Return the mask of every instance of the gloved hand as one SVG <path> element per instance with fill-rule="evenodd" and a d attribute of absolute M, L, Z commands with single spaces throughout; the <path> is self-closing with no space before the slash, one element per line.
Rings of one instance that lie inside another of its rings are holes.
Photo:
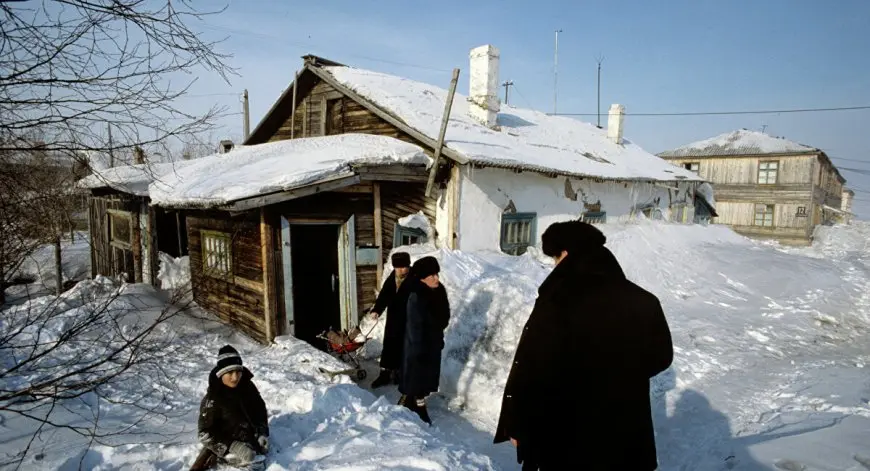
<path fill-rule="evenodd" d="M 264 454 L 268 452 L 269 446 L 269 439 L 266 435 L 261 435 L 257 437 L 257 439 L 258 443 L 262 450 Z"/>

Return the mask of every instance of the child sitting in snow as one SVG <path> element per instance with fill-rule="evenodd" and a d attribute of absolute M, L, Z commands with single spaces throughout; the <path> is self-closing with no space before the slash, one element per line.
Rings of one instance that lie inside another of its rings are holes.
<path fill-rule="evenodd" d="M 253 374 L 243 365 L 238 351 L 229 345 L 220 348 L 216 366 L 210 371 L 208 390 L 201 403 L 198 425 L 198 438 L 204 447 L 190 471 L 211 469 L 221 462 L 238 467 L 250 467 L 254 464 L 263 460 L 259 455 L 267 454 L 269 443 L 269 432 L 266 406 L 256 386 L 252 381 Z"/>

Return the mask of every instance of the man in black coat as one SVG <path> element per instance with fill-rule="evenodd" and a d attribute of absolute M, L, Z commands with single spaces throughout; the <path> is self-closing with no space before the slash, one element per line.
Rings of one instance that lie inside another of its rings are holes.
<path fill-rule="evenodd" d="M 407 321 L 404 342 L 404 359 L 400 376 L 399 390 L 402 394 L 399 403 L 417 413 L 424 422 L 431 424 L 425 403 L 426 396 L 438 390 L 440 377 L 441 353 L 444 347 L 444 331 L 449 324 L 450 308 L 446 291 L 439 278 L 440 267 L 435 257 L 424 257 L 416 262 L 411 270 L 407 303 Z"/>
<path fill-rule="evenodd" d="M 410 255 L 406 252 L 396 252 L 391 257 L 392 271 L 383 285 L 375 304 L 371 311 L 373 316 L 378 317 L 386 310 L 388 314 L 386 321 L 382 351 L 380 361 L 381 372 L 372 384 L 372 388 L 378 388 L 397 381 L 397 373 L 401 366 L 403 355 L 407 297 L 407 290 L 401 289 L 410 269 L 411 261 Z"/>
<path fill-rule="evenodd" d="M 198 425 L 198 437 L 203 449 L 190 471 L 210 469 L 222 462 L 235 466 L 250 466 L 258 461 L 255 456 L 267 454 L 269 443 L 269 430 L 266 406 L 256 386 L 252 381 L 253 374 L 243 365 L 239 353 L 230 344 L 220 348 L 217 364 L 209 374 L 209 384 L 207 392 L 201 403 Z"/>
<path fill-rule="evenodd" d="M 627 280 L 613 254 L 604 245 L 606 238 L 596 227 L 577 221 L 552 224 L 542 236 L 543 252 L 556 260 L 557 265 L 539 289 L 539 295 L 521 336 L 505 388 L 495 444 L 510 440 L 517 448 L 517 456 L 524 470 L 653 470 L 658 468 L 649 395 L 649 379 L 670 366 L 673 356 L 671 335 L 658 298 Z"/>

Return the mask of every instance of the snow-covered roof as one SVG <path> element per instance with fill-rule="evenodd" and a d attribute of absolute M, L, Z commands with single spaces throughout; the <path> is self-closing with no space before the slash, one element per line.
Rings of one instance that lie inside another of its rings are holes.
<path fill-rule="evenodd" d="M 388 137 L 364 134 L 342 134 L 330 136 L 289 140 L 239 147 L 225 154 L 217 154 L 193 160 L 187 165 L 150 186 L 150 195 L 153 204 L 165 206 L 214 207 L 257 196 L 285 191 L 326 179 L 354 175 L 355 166 L 402 164 L 428 164 L 432 161 L 419 146 Z"/>
<path fill-rule="evenodd" d="M 537 111 L 502 105 L 497 122 L 500 129 L 494 130 L 484 126 L 468 116 L 469 103 L 466 97 L 457 93 L 454 98 L 445 143 L 448 148 L 464 156 L 473 163 L 496 167 L 619 180 L 651 180 L 655 181 L 702 180 L 697 174 L 671 165 L 626 139 L 620 146 L 608 139 L 606 131 L 572 118 L 548 115 Z M 448 92 L 443 88 L 399 77 L 346 66 L 319 66 L 339 83 L 414 129 L 434 140 L 438 134 Z"/>
<path fill-rule="evenodd" d="M 773 154 L 796 154 L 821 153 L 819 149 L 756 131 L 741 129 L 689 144 L 658 154 L 662 158 L 696 157 L 756 155 Z"/>
<path fill-rule="evenodd" d="M 181 161 L 170 163 L 154 163 L 120 166 L 96 170 L 90 175 L 77 182 L 77 187 L 88 189 L 111 188 L 118 191 L 139 196 L 149 196 L 149 186 L 156 182 L 161 183 L 167 177 L 182 169 L 191 165 L 195 161 Z"/>

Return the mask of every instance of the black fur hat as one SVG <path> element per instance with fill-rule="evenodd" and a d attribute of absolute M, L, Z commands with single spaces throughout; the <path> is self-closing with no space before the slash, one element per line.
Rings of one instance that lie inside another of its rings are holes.
<path fill-rule="evenodd" d="M 422 258 L 415 262 L 411 270 L 417 278 L 422 279 L 432 275 L 440 273 L 440 266 L 436 258 L 430 256 Z"/>
<path fill-rule="evenodd" d="M 574 251 L 581 251 L 604 245 L 606 242 L 606 237 L 599 229 L 592 225 L 584 222 L 574 220 L 574 221 L 559 222 L 550 225 L 542 235 L 542 250 L 546 256 L 557 257 L 564 251 L 570 253 Z"/>
<path fill-rule="evenodd" d="M 394 268 L 407 268 L 411 266 L 411 259 L 409 253 L 405 252 L 397 252 L 391 255 L 391 263 Z"/>

